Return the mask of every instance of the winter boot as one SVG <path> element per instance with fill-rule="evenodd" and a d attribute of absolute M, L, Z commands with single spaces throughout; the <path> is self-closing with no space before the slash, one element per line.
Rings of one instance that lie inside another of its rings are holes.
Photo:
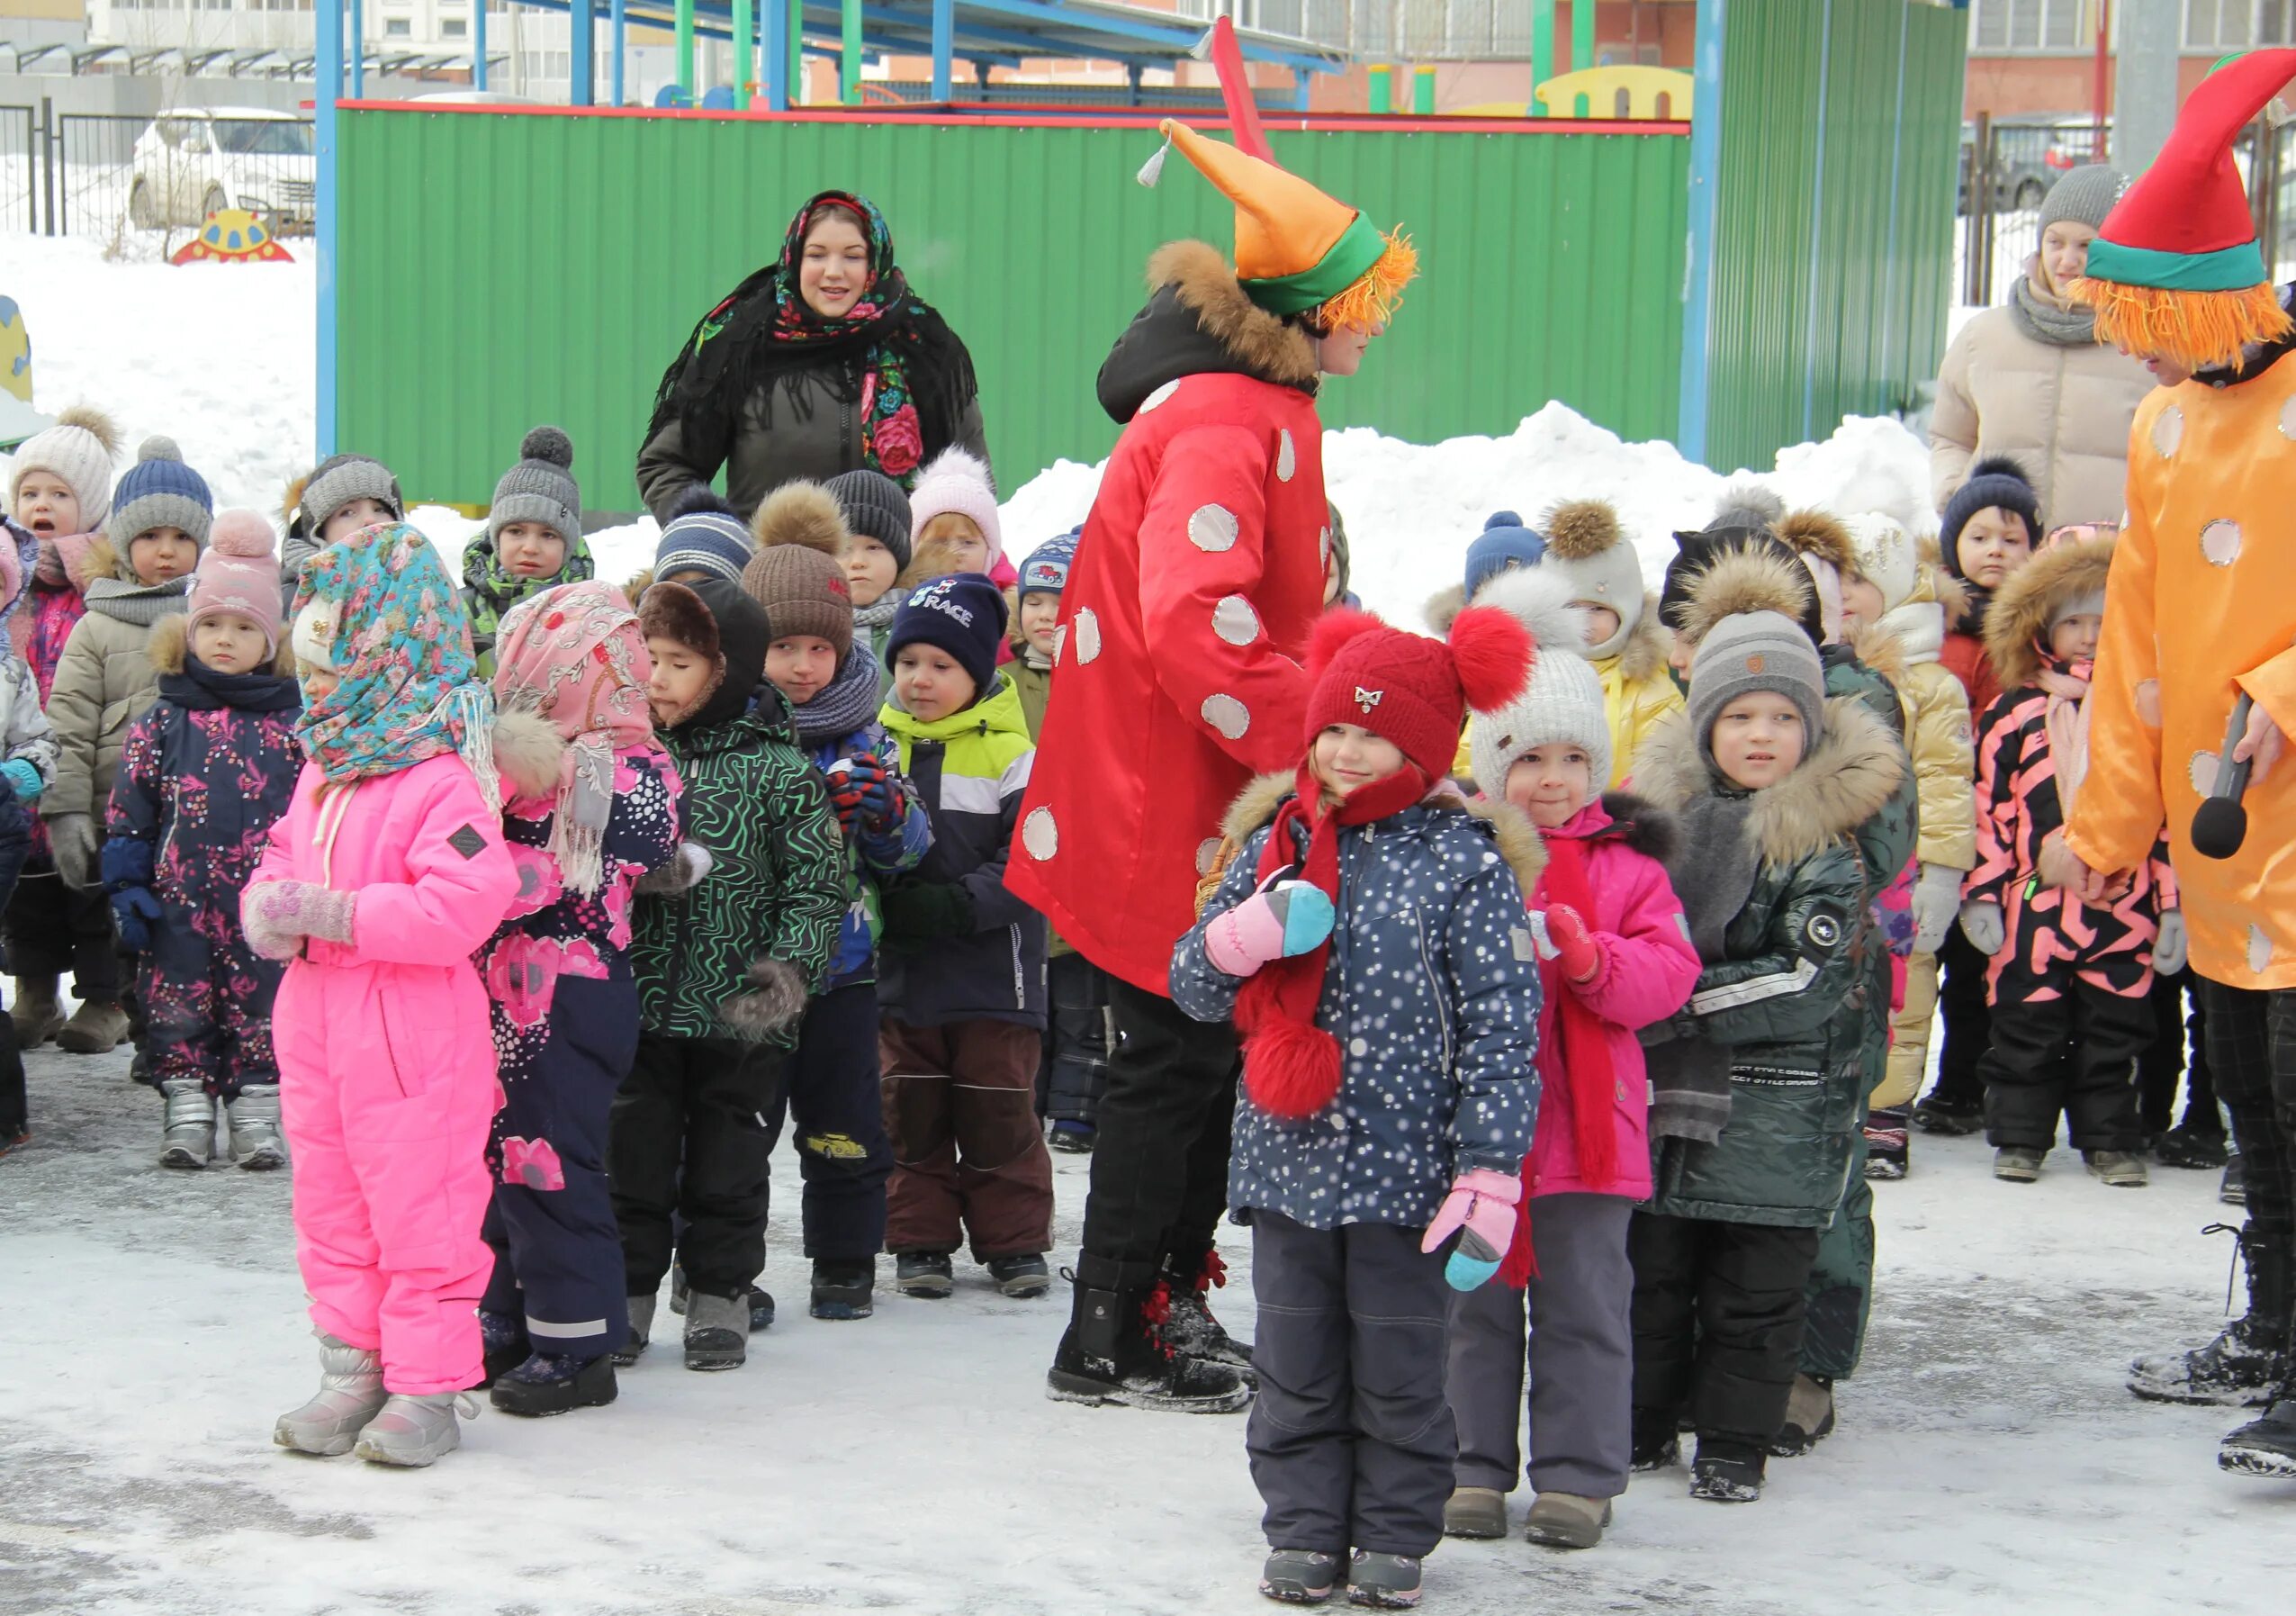
<path fill-rule="evenodd" d="M 1328 1600 L 1337 1585 L 1343 1556 L 1300 1549 L 1274 1549 L 1266 1557 L 1258 1590 L 1266 1597 L 1283 1603 L 1319 1604 Z"/>
<path fill-rule="evenodd" d="M 1965 1136 L 1977 1133 L 1983 1126 L 1982 1107 L 1977 1105 L 1964 1105 L 1940 1098 L 1934 1094 L 1915 1106 L 1912 1114 L 1913 1125 L 1923 1132 L 1944 1136 Z"/>
<path fill-rule="evenodd" d="M 2219 1199 L 2223 1205 L 2245 1206 L 2246 1199 L 2245 1187 L 2244 1171 L 2240 1156 L 2236 1151 L 2228 1156 L 2219 1185 Z"/>
<path fill-rule="evenodd" d="M 948 1297 L 953 1292 L 953 1266 L 949 1253 L 912 1251 L 896 1253 L 896 1287 L 903 1295 L 915 1298 L 938 1299 Z"/>
<path fill-rule="evenodd" d="M 274 1441 L 278 1446 L 313 1455 L 336 1456 L 350 1452 L 361 1431 L 386 1404 L 378 1352 L 352 1347 L 331 1335 L 321 1333 L 322 1378 L 320 1389 L 305 1404 L 280 1417 L 275 1426 Z"/>
<path fill-rule="evenodd" d="M 2033 1183 L 2040 1175 L 2046 1151 L 2021 1146 L 2003 1146 L 1996 1151 L 1993 1173 L 1997 1180 L 2014 1183 Z"/>
<path fill-rule="evenodd" d="M 1553 1492 L 1541 1492 L 1536 1496 L 1526 1520 L 1525 1535 L 1529 1541 L 1563 1548 L 1589 1548 L 1599 1545 L 1603 1530 L 1612 1522 L 1612 1501 Z"/>
<path fill-rule="evenodd" d="M 745 1362 L 747 1340 L 750 1329 L 747 1296 L 720 1296 L 698 1290 L 689 1290 L 684 1333 L 685 1365 L 691 1371 L 718 1371 L 741 1367 Z"/>
<path fill-rule="evenodd" d="M 285 1142 L 282 1133 L 279 1092 L 276 1084 L 249 1084 L 225 1106 L 232 1159 L 244 1170 L 269 1170 L 286 1164 Z"/>
<path fill-rule="evenodd" d="M 490 1389 L 499 1378 L 524 1362 L 533 1353 L 522 1316 L 481 1308 L 478 1313 L 482 1349 L 482 1377 L 476 1389 Z"/>
<path fill-rule="evenodd" d="M 2260 1418 L 2229 1433 L 2219 1445 L 2219 1464 L 2225 1470 L 2284 1480 L 2296 1480 L 2296 1353 L 2283 1353 L 2276 1395 Z"/>
<path fill-rule="evenodd" d="M 1784 1422 L 1768 1449 L 1770 1456 L 1788 1458 L 1805 1454 L 1834 1429 L 1835 1416 L 1831 1377 L 1797 1373 L 1789 1397 Z"/>
<path fill-rule="evenodd" d="M 1471 1539 L 1490 1539 L 1504 1537 L 1507 1530 L 1506 1495 L 1499 1489 L 1464 1485 L 1454 1489 L 1444 1511 L 1444 1532 L 1448 1536 Z"/>
<path fill-rule="evenodd" d="M 2155 1144 L 2155 1156 L 2162 1165 L 2177 1169 L 2212 1169 L 2225 1166 L 2228 1159 L 2228 1141 L 2222 1132 L 2210 1133 L 2188 1124 L 2162 1134 Z"/>
<path fill-rule="evenodd" d="M 214 1137 L 215 1103 L 198 1079 L 170 1079 L 161 1086 L 166 1098 L 163 1147 L 158 1159 L 161 1165 L 173 1168 L 204 1169 L 210 1162 Z"/>
<path fill-rule="evenodd" d="M 814 1265 L 810 1291 L 810 1314 L 813 1318 L 829 1321 L 853 1321 L 873 1315 L 874 1262 L 865 1260 L 850 1262 L 817 1261 Z"/>
<path fill-rule="evenodd" d="M 2247 1308 L 2245 1317 L 2231 1321 L 2212 1341 L 2193 1350 L 2143 1357 L 2133 1361 L 2128 1385 L 2133 1394 L 2151 1401 L 2234 1406 L 2263 1406 L 2269 1395 L 2275 1359 L 2285 1343 L 2285 1321 L 2289 1314 L 2296 1270 L 2288 1244 L 2246 1231 L 2240 1231 L 2239 1257 L 2246 1268 Z"/>
<path fill-rule="evenodd" d="M 1086 1257 L 1079 1272 L 1064 1273 L 1074 1286 L 1072 1316 L 1048 1375 L 1048 1395 L 1056 1400 L 1182 1413 L 1234 1413 L 1249 1404 L 1254 1389 L 1229 1366 L 1182 1355 L 1166 1336 L 1168 1306 L 1151 1307 L 1149 1293 L 1091 1282 L 1109 1277 L 1112 1266 Z"/>
<path fill-rule="evenodd" d="M 2148 1182 L 2147 1170 L 2142 1156 L 2133 1152 L 2109 1151 L 2090 1151 L 2083 1153 L 2089 1172 L 2110 1187 L 2144 1187 Z"/>
<path fill-rule="evenodd" d="M 634 1365 L 650 1344 L 650 1333 L 657 1305 L 657 1295 L 649 1294 L 626 1297 L 628 1332 L 625 1344 L 611 1354 L 617 1368 L 627 1368 Z"/>
<path fill-rule="evenodd" d="M 1094 1150 L 1096 1131 L 1091 1124 L 1067 1119 L 1053 1121 L 1049 1130 L 1048 1140 L 1050 1150 L 1065 1153 L 1087 1154 Z"/>
<path fill-rule="evenodd" d="M 117 1001 L 85 1001 L 55 1034 L 57 1047 L 69 1052 L 87 1054 L 109 1053 L 130 1034 L 130 1020 L 125 1011 Z"/>
<path fill-rule="evenodd" d="M 1905 1178 L 1910 1167 L 1908 1113 L 1901 1108 L 1872 1111 L 1864 1128 L 1868 1152 L 1863 1176 L 1874 1180 L 1895 1180 Z"/>
<path fill-rule="evenodd" d="M 1630 1437 L 1630 1471 L 1645 1472 L 1674 1467 L 1681 1461 L 1677 1417 L 1669 1412 L 1637 1408 L 1632 1413 Z"/>
<path fill-rule="evenodd" d="M 1410 1609 L 1418 1604 L 1421 1591 L 1421 1560 L 1417 1557 L 1379 1553 L 1357 1549 L 1348 1571 L 1348 1600 L 1359 1608 Z"/>
<path fill-rule="evenodd" d="M 1218 1364 L 1235 1371 L 1249 1386 L 1257 1387 L 1250 1345 L 1233 1339 L 1208 1308 L 1209 1291 L 1226 1285 L 1226 1267 L 1217 1250 L 1212 1248 L 1193 1262 L 1176 1258 L 1166 1259 L 1159 1282 L 1166 1291 L 1166 1338 L 1182 1356 Z"/>
<path fill-rule="evenodd" d="M 1706 1501 L 1727 1503 L 1756 1502 L 1760 1496 L 1764 1482 L 1765 1458 L 1760 1448 L 1753 1443 L 1728 1438 L 1700 1437 L 1693 1466 L 1689 1496 Z"/>
<path fill-rule="evenodd" d="M 606 1405 L 615 1401 L 617 1392 L 613 1359 L 606 1355 L 585 1359 L 536 1351 L 494 1382 L 490 1395 L 493 1405 L 506 1413 L 529 1417 L 554 1415 L 581 1408 Z"/>
<path fill-rule="evenodd" d="M 354 1453 L 368 1462 L 401 1467 L 425 1467 L 460 1445 L 459 1418 L 476 1418 L 481 1405 L 467 1392 L 419 1395 L 393 1394 L 359 1435 Z"/>
<path fill-rule="evenodd" d="M 689 1302 L 689 1287 L 681 1263 L 673 1263 L 671 1275 L 671 1286 L 670 1310 L 672 1314 L 682 1317 L 687 1312 Z"/>
<path fill-rule="evenodd" d="M 770 1328 L 777 1317 L 777 1303 L 772 1295 L 758 1286 L 752 1284 L 746 1291 L 749 1328 L 752 1333 Z"/>
<path fill-rule="evenodd" d="M 14 982 L 14 998 L 10 1011 L 20 1048 L 27 1052 L 42 1045 L 67 1024 L 59 998 L 59 979 L 52 974 L 42 977 L 18 977 Z"/>
<path fill-rule="evenodd" d="M 991 1278 L 1004 1296 L 1016 1299 L 1029 1299 L 1041 1296 L 1050 1288 L 1051 1276 L 1044 1257 L 1037 1253 L 988 1259 L 985 1266 Z"/>

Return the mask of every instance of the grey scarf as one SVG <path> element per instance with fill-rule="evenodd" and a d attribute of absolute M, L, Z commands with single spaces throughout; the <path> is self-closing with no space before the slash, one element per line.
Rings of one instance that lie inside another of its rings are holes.
<path fill-rule="evenodd" d="M 114 578 L 92 579 L 85 591 L 88 609 L 131 625 L 149 627 L 163 617 L 185 611 L 191 579 L 186 576 L 152 586 Z"/>
<path fill-rule="evenodd" d="M 1747 835 L 1751 797 L 1708 793 L 1691 798 L 1678 812 L 1682 834 L 1679 853 L 1670 868 L 1695 949 L 1705 962 L 1723 959 L 1724 933 L 1749 898 L 1760 862 Z M 1646 1061 L 1652 1095 L 1650 1134 L 1710 1143 L 1718 1140 L 1730 1117 L 1730 1050 L 1706 1038 L 1675 1038 L 1650 1048 Z"/>
<path fill-rule="evenodd" d="M 829 684 L 806 704 L 789 709 L 800 744 L 808 746 L 842 738 L 866 727 L 877 716 L 883 700 L 883 676 L 878 665 L 857 640 Z"/>
<path fill-rule="evenodd" d="M 2066 348 L 2093 347 L 2097 343 L 2093 311 L 2084 307 L 2063 308 L 2042 293 L 2035 285 L 2030 273 L 2017 279 L 2008 305 L 2012 320 L 2025 335 L 2045 344 Z"/>
<path fill-rule="evenodd" d="M 887 591 L 869 606 L 854 608 L 853 615 L 857 644 L 866 644 L 871 660 L 880 659 L 886 637 L 894 618 L 908 591 L 896 585 Z"/>

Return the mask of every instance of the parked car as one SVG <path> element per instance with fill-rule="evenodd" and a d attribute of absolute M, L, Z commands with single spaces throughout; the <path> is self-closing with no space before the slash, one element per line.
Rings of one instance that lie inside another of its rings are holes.
<path fill-rule="evenodd" d="M 2089 131 L 2085 122 L 2075 131 L 2069 127 L 2077 114 L 2044 114 L 1999 118 L 1991 124 L 1995 150 L 1991 212 L 2037 211 L 2065 167 L 2068 139 L 2075 135 L 2085 143 Z M 1957 210 L 1963 216 L 1969 212 L 1972 176 L 1976 164 L 1974 122 L 1963 122 Z"/>
<path fill-rule="evenodd" d="M 140 230 L 198 224 L 219 209 L 236 206 L 257 215 L 275 235 L 309 230 L 315 216 L 316 160 L 312 122 L 293 114 L 263 108 L 178 108 L 158 115 L 133 148 L 129 219 Z"/>

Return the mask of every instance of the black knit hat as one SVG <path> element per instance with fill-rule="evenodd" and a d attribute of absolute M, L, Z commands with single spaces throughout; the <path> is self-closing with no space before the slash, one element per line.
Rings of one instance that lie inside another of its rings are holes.
<path fill-rule="evenodd" d="M 990 695 L 995 684 L 995 657 L 1007 628 L 1007 611 L 1001 590 L 979 573 L 959 573 L 934 580 L 914 591 L 896 613 L 882 654 L 888 669 L 895 665 L 900 649 L 913 643 L 925 643 L 944 651 L 962 666 L 974 683 L 977 701 Z"/>
<path fill-rule="evenodd" d="M 1698 580 L 1725 553 L 1742 548 L 1772 552 L 1791 564 L 1796 578 L 1807 582 L 1808 574 L 1795 552 L 1766 527 L 1728 519 L 1724 519 L 1713 527 L 1695 533 L 1676 533 L 1677 555 L 1667 564 L 1660 602 L 1660 618 L 1666 626 L 1680 633 L 1686 627 L 1685 616 Z M 1798 620 L 1814 645 L 1823 645 L 1823 618 L 1814 586 L 1805 589 Z"/>
<path fill-rule="evenodd" d="M 843 513 L 846 525 L 854 534 L 876 539 L 894 555 L 896 571 L 907 569 L 912 558 L 912 514 L 908 498 L 899 483 L 875 470 L 859 469 L 831 478 L 824 485 Z"/>

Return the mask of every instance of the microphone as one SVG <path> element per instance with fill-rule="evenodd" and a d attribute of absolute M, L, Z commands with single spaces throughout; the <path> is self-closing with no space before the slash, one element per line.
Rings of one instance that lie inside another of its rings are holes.
<path fill-rule="evenodd" d="M 2195 853 L 2216 861 L 2230 858 L 2242 848 L 2247 826 L 2247 817 L 2241 799 L 2249 781 L 2253 761 L 2234 763 L 2231 755 L 2245 735 L 2253 705 L 2253 699 L 2243 690 L 2233 706 L 2214 786 L 2194 814 L 2191 839 Z"/>

